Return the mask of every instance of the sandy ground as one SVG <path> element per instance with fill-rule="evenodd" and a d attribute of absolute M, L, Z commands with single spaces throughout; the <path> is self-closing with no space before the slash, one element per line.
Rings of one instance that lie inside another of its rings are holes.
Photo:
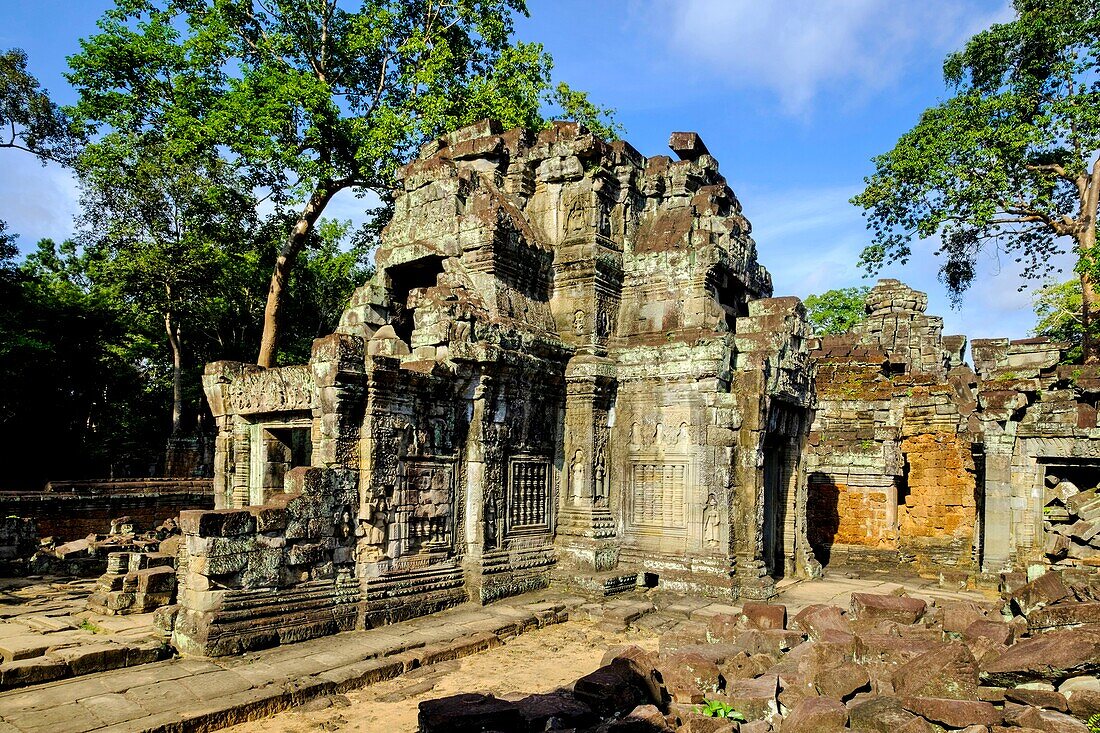
<path fill-rule="evenodd" d="M 629 643 L 652 649 L 657 649 L 658 637 L 648 632 L 631 631 L 620 633 L 604 631 L 587 621 L 571 621 L 524 634 L 497 648 L 459 660 L 446 662 L 418 670 L 404 676 L 342 695 L 313 701 L 301 707 L 267 718 L 224 729 L 233 733 L 313 733 L 317 731 L 339 731 L 343 733 L 414 733 L 417 729 L 417 709 L 421 701 L 464 692 L 491 692 L 495 694 L 548 692 L 566 685 L 599 667 L 601 659 L 608 648 Z"/>

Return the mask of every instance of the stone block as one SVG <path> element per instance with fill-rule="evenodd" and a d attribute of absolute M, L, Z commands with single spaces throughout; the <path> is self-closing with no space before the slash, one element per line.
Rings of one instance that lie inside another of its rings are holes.
<path fill-rule="evenodd" d="M 926 608 L 925 600 L 900 596 L 860 593 L 853 593 L 851 597 L 850 614 L 860 621 L 894 621 L 898 623 L 909 624 L 916 623 L 922 616 Z"/>
<path fill-rule="evenodd" d="M 943 698 L 913 697 L 904 697 L 901 703 L 906 710 L 922 717 L 930 722 L 953 729 L 962 728 L 972 725 L 988 726 L 1000 723 L 1001 715 L 989 702 Z"/>
<path fill-rule="evenodd" d="M 180 513 L 179 525 L 183 534 L 201 537 L 234 537 L 255 533 L 255 519 L 248 510 L 223 509 L 221 510 L 185 510 Z"/>
<path fill-rule="evenodd" d="M 674 702 L 686 704 L 701 704 L 705 698 L 713 697 L 718 691 L 720 685 L 721 673 L 716 663 L 697 653 L 691 652 L 678 652 L 661 659 L 659 663 L 662 678 Z"/>
<path fill-rule="evenodd" d="M 752 680 L 735 680 L 727 684 L 725 690 L 716 697 L 740 712 L 749 720 L 770 720 L 779 713 L 777 697 L 778 691 L 778 675 L 766 674 Z"/>
<path fill-rule="evenodd" d="M 749 627 L 764 630 L 782 630 L 786 628 L 786 620 L 787 614 L 785 606 L 746 601 L 743 606 L 741 613 Z"/>
<path fill-rule="evenodd" d="M 1057 629 L 1018 642 L 987 662 L 983 659 L 981 678 L 988 683 L 1009 687 L 1025 682 L 1038 681 L 1055 681 L 1079 675 L 1093 675 L 1100 672 L 1100 632 L 1086 628 L 1072 629 Z"/>
<path fill-rule="evenodd" d="M 839 700 L 824 698 L 806 698 L 795 704 L 784 718 L 782 728 L 785 733 L 828 733 L 845 729 L 849 717 L 847 708 Z"/>

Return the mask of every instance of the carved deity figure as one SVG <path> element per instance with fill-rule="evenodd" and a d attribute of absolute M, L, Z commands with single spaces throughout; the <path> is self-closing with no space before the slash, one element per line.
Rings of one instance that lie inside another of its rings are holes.
<path fill-rule="evenodd" d="M 596 505 L 605 506 L 607 503 L 606 480 L 606 471 L 604 463 L 604 454 L 602 448 L 597 455 L 596 463 L 594 467 L 594 497 Z"/>
<path fill-rule="evenodd" d="M 571 496 L 574 501 L 581 499 L 583 495 L 584 479 L 584 455 L 582 451 L 578 449 L 575 453 L 571 466 Z"/>
<path fill-rule="evenodd" d="M 721 544 L 720 531 L 720 522 L 718 514 L 718 504 L 715 496 L 713 493 L 709 495 L 703 510 L 703 538 L 704 546 L 708 548 L 716 548 Z"/>
<path fill-rule="evenodd" d="M 586 325 L 586 315 L 584 310 L 577 310 L 574 315 L 573 322 L 573 328 L 575 335 L 582 335 L 585 333 Z"/>
<path fill-rule="evenodd" d="M 486 494 L 484 507 L 485 529 L 485 544 L 486 548 L 495 548 L 499 547 L 499 520 L 498 495 L 496 490 L 491 490 Z"/>

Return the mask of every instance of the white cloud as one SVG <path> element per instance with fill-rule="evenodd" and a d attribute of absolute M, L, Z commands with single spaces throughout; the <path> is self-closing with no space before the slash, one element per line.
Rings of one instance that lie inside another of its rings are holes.
<path fill-rule="evenodd" d="M 669 29 L 673 49 L 709 66 L 711 72 L 732 86 L 766 88 L 776 96 L 786 113 L 805 114 L 821 91 L 838 92 L 841 98 L 864 95 L 898 82 L 915 57 L 933 51 L 939 56 L 954 48 L 979 29 L 1011 17 L 1011 6 L 1002 0 L 994 4 L 960 0 L 923 0 L 919 2 L 888 2 L 884 0 L 847 0 L 827 3 L 820 0 L 788 0 L 782 3 L 757 0 L 680 0 L 673 9 L 659 11 L 659 27 Z"/>
<path fill-rule="evenodd" d="M 760 262 L 773 273 L 775 295 L 795 295 L 801 298 L 830 289 L 874 284 L 875 280 L 864 278 L 856 263 L 869 238 L 858 210 L 846 202 L 856 192 L 848 187 L 824 187 L 815 189 L 785 190 L 779 193 L 746 191 L 741 197 L 747 217 L 751 220 Z M 973 338 L 1007 337 L 1024 338 L 1036 321 L 1030 303 L 1037 283 L 1020 278 L 1021 267 L 1010 257 L 990 249 L 978 255 L 977 276 L 958 308 L 953 308 L 937 273 L 942 260 L 935 255 L 935 241 L 916 242 L 909 264 L 888 264 L 878 276 L 896 278 L 929 295 L 928 314 L 944 317 L 946 334 L 958 333 Z M 1055 265 L 1063 269 L 1058 279 L 1072 278 L 1072 257 L 1066 254 L 1055 258 Z"/>
<path fill-rule="evenodd" d="M 0 220 L 7 221 L 9 233 L 19 234 L 18 244 L 22 252 L 32 251 L 40 238 L 52 238 L 59 242 L 71 236 L 74 230 L 73 220 L 79 210 L 78 202 L 79 194 L 77 184 L 69 172 L 54 164 L 43 167 L 32 155 L 5 150 L 0 159 L 4 167 L 0 173 Z"/>

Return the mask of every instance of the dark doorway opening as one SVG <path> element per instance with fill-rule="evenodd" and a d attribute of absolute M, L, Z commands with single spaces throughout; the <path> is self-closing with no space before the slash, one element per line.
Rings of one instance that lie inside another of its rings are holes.
<path fill-rule="evenodd" d="M 443 271 L 443 256 L 431 255 L 413 261 L 389 267 L 386 271 L 390 281 L 390 291 L 392 322 L 396 335 L 411 346 L 411 337 L 414 327 L 415 296 L 417 291 L 437 286 L 438 277 Z"/>
<path fill-rule="evenodd" d="M 785 466 L 783 441 L 770 439 L 765 441 L 764 450 L 763 483 L 763 525 L 762 529 L 763 557 L 767 574 L 777 580 L 784 577 L 786 568 L 784 533 L 786 507 L 784 466 Z"/>

